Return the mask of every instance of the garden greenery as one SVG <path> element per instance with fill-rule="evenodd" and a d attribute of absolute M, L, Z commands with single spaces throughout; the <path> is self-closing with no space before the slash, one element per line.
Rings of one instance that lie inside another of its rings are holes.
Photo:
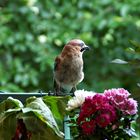
<path fill-rule="evenodd" d="M 140 24 L 139 15 L 140 11 L 139 7 L 140 1 L 138 0 L 133 1 L 129 0 L 125 1 L 103 0 L 86 1 L 82 0 L 78 1 L 74 0 L 68 2 L 61 0 L 43 1 L 45 0 L 21 0 L 23 1 L 15 0 L 10 1 L 6 0 L 0 2 L 0 63 L 0 90 L 21 91 L 31 91 L 41 89 L 48 92 L 53 87 L 51 82 L 53 74 L 52 71 L 55 57 L 59 54 L 65 43 L 74 38 L 80 38 L 93 49 L 89 53 L 84 55 L 85 65 L 84 69 L 85 73 L 85 80 L 80 84 L 80 88 L 82 87 L 100 92 L 106 88 L 119 87 L 126 87 L 138 93 L 136 83 L 138 82 L 138 78 L 129 70 L 129 66 L 122 66 L 109 63 L 116 58 L 129 60 L 133 57 L 132 54 L 123 52 L 125 49 L 131 46 L 129 40 L 139 41 L 139 36 Z"/>

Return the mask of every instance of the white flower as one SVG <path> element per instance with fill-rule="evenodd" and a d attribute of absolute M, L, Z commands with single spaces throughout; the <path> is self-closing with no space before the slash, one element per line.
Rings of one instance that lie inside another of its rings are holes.
<path fill-rule="evenodd" d="M 67 106 L 69 106 L 65 109 L 68 111 L 70 111 L 81 106 L 84 102 L 86 97 L 90 96 L 94 96 L 96 94 L 94 92 L 90 91 L 80 90 L 78 90 L 74 92 L 74 96 L 75 95 L 72 99 L 69 100 Z"/>

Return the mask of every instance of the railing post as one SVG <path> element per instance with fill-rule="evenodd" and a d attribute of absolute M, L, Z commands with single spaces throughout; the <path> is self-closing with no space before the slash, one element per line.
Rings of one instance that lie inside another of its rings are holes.
<path fill-rule="evenodd" d="M 70 120 L 69 116 L 65 116 L 64 121 L 64 140 L 72 140 L 70 133 L 69 120 Z"/>

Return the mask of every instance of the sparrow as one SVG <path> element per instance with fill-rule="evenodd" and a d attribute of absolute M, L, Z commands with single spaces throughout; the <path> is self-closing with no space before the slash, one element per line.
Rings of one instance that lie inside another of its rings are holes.
<path fill-rule="evenodd" d="M 74 40 L 70 40 L 64 47 L 60 55 L 55 58 L 54 71 L 54 91 L 55 95 L 61 95 L 64 93 L 74 93 L 74 92 L 76 89 L 76 85 L 77 85 L 84 79 L 83 66 L 83 58 L 82 56 L 84 51 L 91 49 L 86 45 L 85 44 L 82 40 L 78 39 L 72 39 Z"/>

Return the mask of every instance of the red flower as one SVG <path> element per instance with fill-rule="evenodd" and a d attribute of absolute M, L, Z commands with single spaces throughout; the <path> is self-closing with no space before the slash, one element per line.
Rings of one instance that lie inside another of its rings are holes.
<path fill-rule="evenodd" d="M 107 102 L 107 103 L 100 105 L 100 106 L 97 117 L 96 116 L 96 121 L 97 125 L 104 128 L 105 127 L 115 121 L 117 117 L 115 108 L 113 107 Z"/>
<path fill-rule="evenodd" d="M 80 112 L 80 114 L 78 120 L 78 124 L 79 124 L 84 121 L 85 121 L 85 118 L 88 117 L 89 117 L 96 112 L 96 109 L 94 105 L 93 107 L 92 101 L 92 97 L 87 97 L 85 100 L 85 101 L 82 106 Z"/>
<path fill-rule="evenodd" d="M 107 125 L 111 123 L 110 115 L 108 114 L 102 114 L 96 118 L 96 121 L 99 126 L 103 128 L 107 126 Z"/>
<path fill-rule="evenodd" d="M 95 94 L 97 95 L 93 96 L 92 101 L 92 105 L 95 105 L 96 107 L 97 108 L 103 105 L 104 103 L 105 105 L 108 101 L 107 97 L 102 94 Z"/>
<path fill-rule="evenodd" d="M 81 127 L 83 132 L 85 135 L 89 135 L 93 133 L 94 133 L 95 127 L 96 127 L 95 122 L 94 120 L 90 120 L 92 121 L 87 121 L 82 123 Z"/>
<path fill-rule="evenodd" d="M 94 132 L 93 130 L 95 129 L 96 125 L 103 128 L 115 121 L 117 117 L 116 115 L 116 111 L 114 107 L 110 104 L 108 99 L 107 98 L 107 97 L 102 94 L 96 94 L 95 96 L 91 97 L 87 97 L 85 100 L 85 101 L 81 107 L 80 113 L 78 119 L 78 125 L 81 127 L 82 131 L 86 134 L 90 134 Z"/>

